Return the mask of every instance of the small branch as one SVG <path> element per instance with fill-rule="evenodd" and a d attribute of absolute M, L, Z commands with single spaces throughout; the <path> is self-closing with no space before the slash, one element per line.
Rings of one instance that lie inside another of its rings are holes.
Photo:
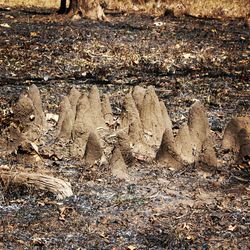
<path fill-rule="evenodd" d="M 46 175 L 31 173 L 17 171 L 13 172 L 9 170 L 1 170 L 0 168 L 0 178 L 4 183 L 20 185 L 24 185 L 28 187 L 34 187 L 38 189 L 48 191 L 56 195 L 58 199 L 63 199 L 67 197 L 72 196 L 73 194 L 70 183 L 57 178 L 56 178 Z"/>

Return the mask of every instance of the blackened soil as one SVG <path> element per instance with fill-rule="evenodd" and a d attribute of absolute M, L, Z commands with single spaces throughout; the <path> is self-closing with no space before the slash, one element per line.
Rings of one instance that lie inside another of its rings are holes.
<path fill-rule="evenodd" d="M 250 43 L 250 33 L 242 20 L 228 20 L 224 21 L 199 19 L 188 17 L 164 17 L 156 18 L 139 14 L 117 15 L 110 16 L 110 22 L 102 23 L 86 20 L 72 21 L 48 12 L 12 10 L 8 11 L 0 9 L 0 106 L 2 116 L 16 100 L 21 92 L 33 83 L 37 84 L 41 92 L 46 112 L 54 112 L 58 107 L 59 102 L 73 85 L 82 90 L 87 89 L 93 84 L 97 84 L 103 92 L 127 92 L 129 87 L 137 85 L 145 86 L 154 85 L 159 95 L 164 99 L 176 128 L 186 120 L 187 110 L 196 99 L 202 100 L 208 111 L 209 120 L 213 130 L 220 135 L 227 121 L 234 115 L 249 115 Z M 13 249 L 156 249 L 249 249 L 250 242 L 249 191 L 249 182 L 235 181 L 232 175 L 232 168 L 226 167 L 222 169 L 205 171 L 193 166 L 183 171 L 176 172 L 151 164 L 138 163 L 129 170 L 134 179 L 126 182 L 110 177 L 109 168 L 100 169 L 95 166 L 88 168 L 78 163 L 47 159 L 44 166 L 56 176 L 68 179 L 72 184 L 75 196 L 60 202 L 55 201 L 50 195 L 27 189 L 13 187 L 7 190 L 3 186 L 0 192 L 0 248 Z M 1 159 L 1 163 L 12 167 L 21 166 L 19 161 L 5 161 Z M 31 167 L 23 161 L 23 167 Z"/>

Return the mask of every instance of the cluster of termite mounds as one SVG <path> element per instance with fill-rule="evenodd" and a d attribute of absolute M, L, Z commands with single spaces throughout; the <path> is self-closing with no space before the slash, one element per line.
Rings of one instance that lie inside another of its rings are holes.
<path fill-rule="evenodd" d="M 121 113 L 113 114 L 109 95 L 105 94 L 101 96 L 97 87 L 93 85 L 89 92 L 82 93 L 73 87 L 68 96 L 64 96 L 59 106 L 59 113 L 56 126 L 52 127 L 48 121 L 49 117 L 44 114 L 41 97 L 37 87 L 33 84 L 26 92 L 21 95 L 16 105 L 12 108 L 13 112 L 11 123 L 2 131 L 2 137 L 0 142 L 1 152 L 7 154 L 19 151 L 29 153 L 33 150 L 42 157 L 56 157 L 60 159 L 76 159 L 87 165 L 106 164 L 110 167 L 111 174 L 119 178 L 129 179 L 129 166 L 136 160 L 148 162 L 155 161 L 161 165 L 174 169 L 179 169 L 191 164 L 201 162 L 208 166 L 218 167 L 219 163 L 215 149 L 218 145 L 210 128 L 204 107 L 198 100 L 190 108 L 187 122 L 180 127 L 177 132 L 172 129 L 172 123 L 165 105 L 157 96 L 154 87 L 150 86 L 146 89 L 139 86 L 134 87 L 131 91 L 123 95 Z M 225 150 L 237 153 L 237 161 L 241 161 L 250 156 L 250 117 L 238 117 L 232 119 L 227 125 L 222 139 L 219 146 Z"/>

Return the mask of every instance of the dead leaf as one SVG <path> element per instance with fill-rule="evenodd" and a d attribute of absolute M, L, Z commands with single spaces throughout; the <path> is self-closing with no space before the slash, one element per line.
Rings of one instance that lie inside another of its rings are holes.
<path fill-rule="evenodd" d="M 130 245 L 126 248 L 129 250 L 136 250 L 138 248 L 136 246 Z"/>
<path fill-rule="evenodd" d="M 238 227 L 235 225 L 229 225 L 228 230 L 231 231 L 236 231 L 234 230 Z"/>
<path fill-rule="evenodd" d="M 5 23 L 1 24 L 0 25 L 2 27 L 7 28 L 11 28 L 11 26 L 9 24 Z"/>
<path fill-rule="evenodd" d="M 38 33 L 36 32 L 30 32 L 30 36 L 33 37 L 39 36 L 38 35 Z"/>

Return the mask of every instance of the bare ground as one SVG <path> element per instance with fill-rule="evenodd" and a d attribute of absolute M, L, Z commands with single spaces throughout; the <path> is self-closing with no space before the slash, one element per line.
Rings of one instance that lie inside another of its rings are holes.
<path fill-rule="evenodd" d="M 97 84 L 103 92 L 124 93 L 132 86 L 137 85 L 145 86 L 155 85 L 158 95 L 165 101 L 175 128 L 179 127 L 186 119 L 188 109 L 196 98 L 201 100 L 208 111 L 209 120 L 212 130 L 220 136 L 227 121 L 235 115 L 249 115 L 250 39 L 249 31 L 242 20 L 233 20 L 221 21 L 210 19 L 197 19 L 190 17 L 177 18 L 170 16 L 158 18 L 136 14 L 123 15 L 118 13 L 111 14 L 109 23 L 101 23 L 84 20 L 74 22 L 39 10 L 26 11 L 1 9 L 0 33 L 0 102 L 1 114 L 9 111 L 9 107 L 15 102 L 22 91 L 35 82 L 42 94 L 45 111 L 51 113 L 57 110 L 63 95 L 67 94 L 72 86 L 81 90 L 88 89 L 92 84 Z M 25 188 L 9 187 L 1 187 L 0 214 L 0 244 L 5 249 L 180 249 L 248 249 L 250 244 L 249 231 L 250 227 L 249 206 L 249 169 L 223 165 L 218 169 L 209 169 L 204 166 L 194 165 L 179 171 L 173 171 L 153 163 L 136 162 L 129 170 L 132 177 L 129 181 L 122 181 L 110 176 L 109 166 L 99 166 L 85 167 L 80 162 L 54 159 L 43 159 L 42 166 L 30 163 L 24 158 L 13 156 L 1 159 L 1 165 L 46 171 L 55 176 L 69 180 L 73 186 L 74 196 L 63 201 L 56 201 L 52 195 Z M 114 111 L 119 110 L 119 101 L 114 97 L 113 104 Z M 222 158 L 227 157 L 218 148 L 217 153 Z"/>

